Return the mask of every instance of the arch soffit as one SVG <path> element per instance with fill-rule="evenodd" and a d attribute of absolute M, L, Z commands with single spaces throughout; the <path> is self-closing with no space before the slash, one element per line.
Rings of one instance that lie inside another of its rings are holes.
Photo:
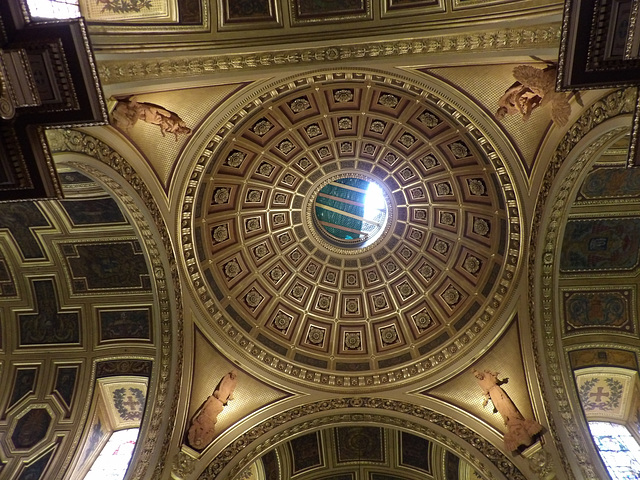
<path fill-rule="evenodd" d="M 589 434 L 583 416 L 574 412 L 571 406 L 580 405 L 573 381 L 573 376 L 564 357 L 559 329 L 554 319 L 558 318 L 559 307 L 556 294 L 559 268 L 559 254 L 564 224 L 574 197 L 596 154 L 606 143 L 630 128 L 630 116 L 635 105 L 635 89 L 624 89 L 609 93 L 592 103 L 568 130 L 555 149 L 543 178 L 533 218 L 529 262 L 529 307 L 536 368 L 548 418 L 555 444 L 562 460 L 566 471 L 580 471 L 585 478 L 601 478 L 603 473 L 590 459 L 598 457 L 590 441 L 585 441 Z"/>
<path fill-rule="evenodd" d="M 176 464 L 181 466 L 175 472 L 190 480 L 209 480 L 217 478 L 235 478 L 253 462 L 270 450 L 294 437 L 331 426 L 373 425 L 390 427 L 422 436 L 449 450 L 470 464 L 489 479 L 502 479 L 525 480 L 527 476 L 522 469 L 526 468 L 525 460 L 509 458 L 491 442 L 472 429 L 452 418 L 429 408 L 401 401 L 372 397 L 350 397 L 318 401 L 294 407 L 259 423 L 218 452 L 211 459 L 205 456 L 197 469 L 196 460 L 183 451 L 179 452 Z"/>
<path fill-rule="evenodd" d="M 148 261 L 158 308 L 155 312 L 153 320 L 157 349 L 147 396 L 147 406 L 142 423 L 140 436 L 145 442 L 137 447 L 132 460 L 136 467 L 133 477 L 138 478 L 150 477 L 158 479 L 164 467 L 164 463 L 171 439 L 170 431 L 161 432 L 172 425 L 176 414 L 180 390 L 180 385 L 174 382 L 183 366 L 183 311 L 180 285 L 171 242 L 166 225 L 154 196 L 136 170 L 120 152 L 104 141 L 82 130 L 59 129 L 47 131 L 48 140 L 56 164 L 68 166 L 85 174 L 100 183 L 105 190 L 116 197 L 120 206 L 125 210 L 139 236 Z M 149 470 L 155 465 L 154 471 Z"/>

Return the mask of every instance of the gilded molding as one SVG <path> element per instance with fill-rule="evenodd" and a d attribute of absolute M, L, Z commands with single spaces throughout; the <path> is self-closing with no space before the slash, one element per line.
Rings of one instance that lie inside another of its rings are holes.
<path fill-rule="evenodd" d="M 168 407 L 170 412 L 168 424 L 170 429 L 175 424 L 180 388 L 175 388 L 173 399 L 168 399 L 171 376 L 171 367 L 172 355 L 176 355 L 177 360 L 176 371 L 181 372 L 183 361 L 183 316 L 179 276 L 169 234 L 159 209 L 152 195 L 141 178 L 125 158 L 103 141 L 82 132 L 68 129 L 53 129 L 47 131 L 47 136 L 52 153 L 76 152 L 90 156 L 113 168 L 119 175 L 127 181 L 143 201 L 154 222 L 161 239 L 171 270 L 171 281 L 173 285 L 173 292 L 169 292 L 168 281 L 162 260 L 164 255 L 155 241 L 147 220 L 133 200 L 116 180 L 98 170 L 78 162 L 69 162 L 72 166 L 86 172 L 103 183 L 118 196 L 135 223 L 149 255 L 158 298 L 161 331 L 160 362 L 157 378 L 158 383 L 153 410 L 147 414 L 148 430 L 132 478 L 143 478 L 150 466 L 151 456 L 158 442 L 159 438 L 163 438 L 160 459 L 155 467 L 153 478 L 159 478 L 163 469 L 171 439 L 171 432 L 159 432 Z M 172 295 L 176 298 L 175 307 L 178 318 L 173 318 L 171 302 Z M 174 339 L 173 332 L 174 319 L 176 326 L 176 334 Z"/>
<path fill-rule="evenodd" d="M 178 478 L 183 478 L 194 472 L 195 466 L 197 460 L 193 457 L 187 453 L 182 450 L 175 455 L 174 460 L 172 467 L 172 473 L 178 476 Z"/>
<path fill-rule="evenodd" d="M 471 429 L 454 419 L 430 409 L 405 402 L 379 398 L 359 397 L 325 400 L 290 409 L 260 423 L 242 435 L 218 454 L 199 477 L 199 480 L 213 480 L 237 456 L 243 453 L 245 447 L 273 430 L 290 422 L 295 422 L 304 417 L 325 413 L 329 415 L 300 423 L 279 432 L 264 440 L 242 459 L 229 474 L 227 478 L 233 478 L 264 452 L 270 448 L 298 433 L 328 425 L 359 422 L 379 425 L 384 424 L 424 435 L 444 445 L 466 460 L 487 479 L 495 478 L 480 460 L 469 453 L 468 448 L 452 440 L 452 436 L 458 437 L 464 443 L 473 446 L 507 478 L 511 480 L 527 480 L 525 476 L 510 459 L 491 443 Z M 368 409 L 406 415 L 416 419 L 413 421 L 376 413 L 361 412 L 353 414 L 349 409 Z M 444 435 L 430 428 L 425 424 L 433 424 L 451 434 Z"/>
<path fill-rule="evenodd" d="M 537 376 L 546 410 L 551 412 L 551 401 L 557 409 L 565 431 L 570 439 L 569 447 L 578 460 L 584 478 L 593 479 L 598 478 L 588 453 L 584 447 L 584 439 L 580 432 L 573 414 L 563 380 L 571 377 L 572 373 L 563 371 L 560 339 L 556 338 L 554 318 L 555 304 L 554 264 L 560 240 L 558 219 L 564 215 L 572 191 L 583 169 L 589 165 L 592 156 L 603 144 L 621 133 L 625 128 L 615 129 L 604 135 L 582 153 L 562 182 L 558 193 L 554 199 L 549 198 L 553 183 L 563 163 L 577 144 L 593 129 L 604 122 L 619 115 L 633 113 L 636 95 L 634 87 L 613 92 L 590 106 L 585 112 L 569 129 L 554 152 L 544 177 L 536 205 L 532 226 L 529 263 L 529 310 Z M 575 478 L 557 430 L 554 416 L 547 415 L 551 433 L 563 464 L 563 469 L 570 478 Z M 540 317 L 536 315 L 535 294 L 539 291 L 542 298 L 542 324 L 540 328 L 544 344 L 540 345 L 537 340 L 538 330 L 535 319 Z M 545 365 L 551 382 L 552 392 L 546 392 L 541 365 Z M 542 256 L 542 275 L 538 279 L 535 267 L 537 256 Z M 553 201 L 550 214 L 545 215 L 547 203 Z M 543 245 L 541 254 L 538 245 Z"/>
<path fill-rule="evenodd" d="M 561 28 L 557 23 L 530 28 L 488 30 L 470 34 L 453 34 L 418 38 L 414 37 L 391 41 L 353 43 L 339 46 L 325 46 L 314 48 L 267 51 L 234 55 L 198 55 L 166 59 L 127 61 L 110 60 L 100 62 L 99 73 L 103 84 L 113 84 L 140 80 L 181 78 L 230 70 L 255 69 L 274 66 L 311 65 L 321 62 L 351 62 L 356 59 L 366 59 L 382 57 L 392 58 L 423 54 L 442 54 L 454 52 L 466 53 L 482 51 L 498 51 L 524 49 L 556 48 L 559 44 Z"/>

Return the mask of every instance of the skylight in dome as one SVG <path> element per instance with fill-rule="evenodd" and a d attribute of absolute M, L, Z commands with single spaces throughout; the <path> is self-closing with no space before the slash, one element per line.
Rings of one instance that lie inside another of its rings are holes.
<path fill-rule="evenodd" d="M 364 204 L 365 204 L 363 216 L 365 220 L 374 221 L 378 221 L 381 215 L 386 209 L 386 204 L 381 187 L 374 182 L 370 182 L 366 194 Z"/>
<path fill-rule="evenodd" d="M 27 0 L 30 17 L 33 19 L 63 19 L 76 18 L 81 16 L 78 0 Z"/>
<path fill-rule="evenodd" d="M 627 428 L 623 425 L 607 422 L 589 422 L 589 427 L 597 448 L 612 480 L 640 480 L 640 446 Z"/>
<path fill-rule="evenodd" d="M 84 480 L 122 480 L 125 475 L 133 453 L 139 432 L 138 428 L 114 431 L 100 454 L 93 464 L 91 468 L 84 478 Z"/>

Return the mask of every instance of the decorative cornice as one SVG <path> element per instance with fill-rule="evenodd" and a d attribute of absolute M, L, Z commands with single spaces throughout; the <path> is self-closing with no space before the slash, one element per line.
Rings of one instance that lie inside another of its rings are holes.
<path fill-rule="evenodd" d="M 472 33 L 417 37 L 386 41 L 352 43 L 339 46 L 327 46 L 242 53 L 235 55 L 216 54 L 152 59 L 154 60 L 107 60 L 99 63 L 99 72 L 103 84 L 113 84 L 134 81 L 157 79 L 176 79 L 231 70 L 253 70 L 265 67 L 306 65 L 311 69 L 321 62 L 346 63 L 361 59 L 404 57 L 414 55 L 486 52 L 510 50 L 526 50 L 558 47 L 561 29 L 557 23 L 526 28 L 488 30 Z"/>
<path fill-rule="evenodd" d="M 159 233 L 171 271 L 172 292 L 170 292 L 160 249 L 155 240 L 147 219 L 136 205 L 133 199 L 116 180 L 100 171 L 80 162 L 69 162 L 73 167 L 86 172 L 104 184 L 118 196 L 132 218 L 149 255 L 157 292 L 161 331 L 160 364 L 156 376 L 158 384 L 152 411 L 147 414 L 148 430 L 132 478 L 143 478 L 150 466 L 151 457 L 159 439 L 163 440 L 159 460 L 155 466 L 153 478 L 160 478 L 171 441 L 171 432 L 160 432 L 163 421 L 169 408 L 168 428 L 172 429 L 175 423 L 180 388 L 175 387 L 173 399 L 168 399 L 172 371 L 171 364 L 173 354 L 177 360 L 176 371 L 181 372 L 183 361 L 183 314 L 179 276 L 171 242 L 166 226 L 155 200 L 142 179 L 126 159 L 105 142 L 83 132 L 67 129 L 47 130 L 47 136 L 52 153 L 78 152 L 87 155 L 98 160 L 114 169 L 120 176 L 128 182 L 141 199 L 152 218 Z M 174 296 L 176 317 L 172 315 L 171 297 Z M 174 340 L 174 322 L 176 331 Z"/>
<path fill-rule="evenodd" d="M 469 444 L 477 450 L 507 478 L 511 480 L 526 480 L 526 476 L 495 446 L 468 427 L 450 417 L 424 407 L 405 402 L 379 398 L 354 397 L 349 398 L 325 400 L 293 408 L 260 423 L 238 438 L 219 453 L 200 476 L 198 480 L 213 480 L 237 456 L 242 453 L 243 457 L 226 478 L 233 478 L 263 453 L 272 447 L 296 434 L 328 425 L 362 423 L 391 426 L 426 436 L 444 445 L 466 460 L 487 479 L 495 478 L 482 462 L 469 452 Z M 243 448 L 264 436 L 268 436 L 248 453 Z M 300 422 L 301 418 L 325 413 L 330 414 L 322 417 Z M 274 434 L 269 433 L 291 422 L 296 424 Z M 450 435 L 444 435 L 426 425 L 436 425 Z M 369 409 L 377 413 L 362 412 L 354 413 L 352 409 Z M 409 420 L 398 418 L 397 414 L 408 415 L 416 420 Z M 387 411 L 395 416 L 382 414 Z M 458 438 L 460 442 L 453 441 L 454 436 Z"/>
<path fill-rule="evenodd" d="M 569 447 L 579 462 L 583 478 L 590 479 L 598 478 L 588 453 L 584 447 L 584 439 L 581 434 L 567 398 L 569 394 L 565 389 L 564 378 L 571 378 L 571 372 L 563 372 L 561 344 L 556 336 L 555 316 L 555 286 L 553 274 L 560 237 L 558 220 L 565 212 L 573 190 L 582 170 L 589 165 L 592 155 L 608 141 L 621 133 L 621 129 L 612 130 L 601 137 L 581 154 L 562 181 L 549 213 L 547 207 L 553 183 L 562 165 L 577 144 L 593 129 L 604 122 L 619 115 L 632 113 L 635 106 L 635 89 L 628 88 L 613 92 L 590 106 L 586 111 L 569 129 L 557 147 L 546 171 L 538 197 L 533 221 L 530 245 L 529 270 L 529 309 L 538 383 L 542 391 L 546 411 L 551 412 L 551 401 L 557 409 L 565 431 L 570 440 Z M 555 424 L 555 418 L 551 413 L 548 417 L 551 433 L 563 463 L 563 468 L 570 478 L 574 478 L 570 465 Z M 546 368 L 551 384 L 551 392 L 545 392 L 545 383 L 542 377 L 542 363 Z M 536 315 L 535 293 L 540 293 L 542 300 L 542 315 Z M 535 266 L 539 256 L 542 262 L 542 275 L 538 276 Z M 537 341 L 539 328 L 544 344 L 540 346 Z M 540 328 L 536 324 L 536 320 L 542 318 Z M 539 244 L 544 251 L 540 252 Z"/>

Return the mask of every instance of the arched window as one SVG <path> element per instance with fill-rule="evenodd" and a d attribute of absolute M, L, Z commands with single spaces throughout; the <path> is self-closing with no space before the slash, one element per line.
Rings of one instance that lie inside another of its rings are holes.
<path fill-rule="evenodd" d="M 612 480 L 633 480 L 640 479 L 640 446 L 636 440 L 625 426 L 616 423 L 608 422 L 600 422 L 593 421 L 589 423 L 589 427 L 596 446 Z"/>
<path fill-rule="evenodd" d="M 135 448 L 139 433 L 139 429 L 145 406 L 148 380 L 142 377 L 126 376 L 115 376 L 96 380 L 96 390 L 91 409 L 91 420 L 87 426 L 82 446 L 77 453 L 72 472 L 67 480 L 122 480 L 125 476 Z"/>
<path fill-rule="evenodd" d="M 126 472 L 132 456 L 139 433 L 139 428 L 129 428 L 131 429 L 120 430 L 112 433 L 108 441 L 94 462 L 89 471 L 85 476 L 83 480 L 122 480 Z"/>
<path fill-rule="evenodd" d="M 640 480 L 640 384 L 636 370 L 617 367 L 602 366 L 582 368 L 575 372 L 576 381 L 580 401 L 596 448 L 612 480 Z"/>

